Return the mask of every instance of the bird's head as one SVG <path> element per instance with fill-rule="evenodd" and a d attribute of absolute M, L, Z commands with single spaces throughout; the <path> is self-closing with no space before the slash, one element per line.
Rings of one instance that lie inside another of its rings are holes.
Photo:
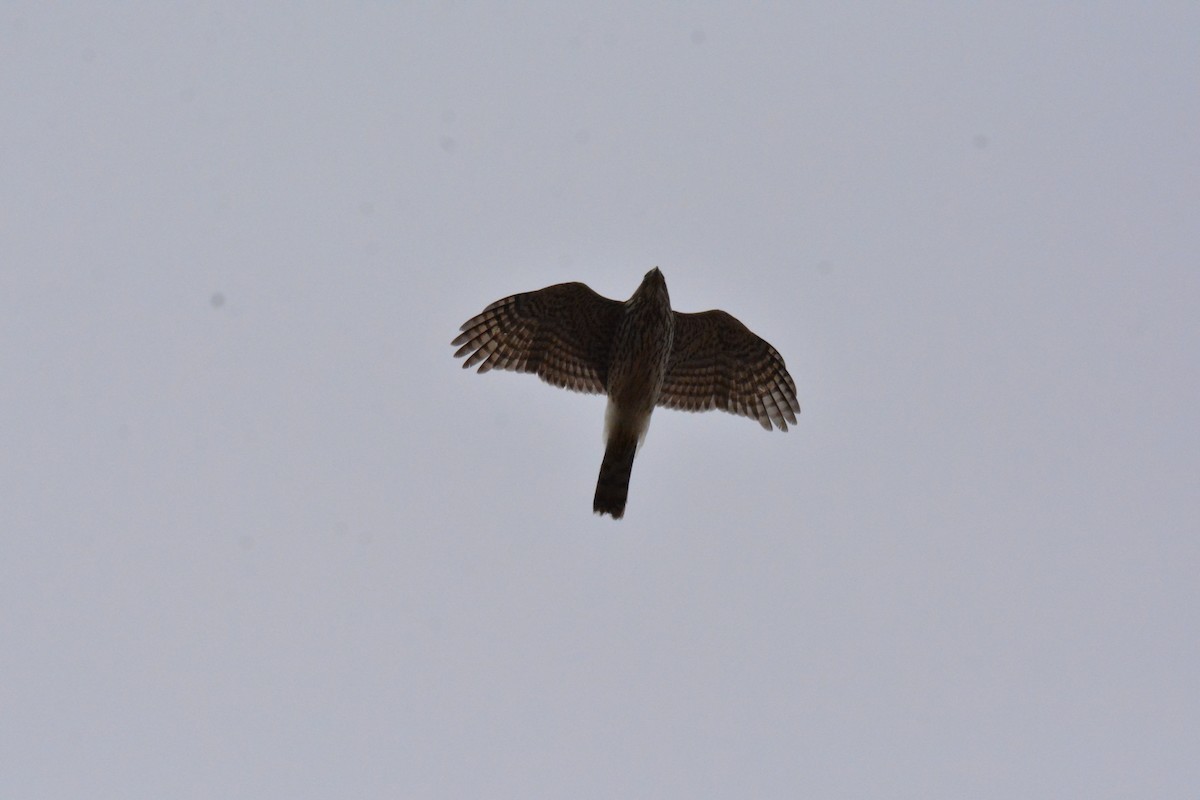
<path fill-rule="evenodd" d="M 643 300 L 653 301 L 656 306 L 671 307 L 671 296 L 667 294 L 667 282 L 659 268 L 655 266 L 653 270 L 646 273 L 646 277 L 642 278 L 642 285 L 634 292 L 634 297 L 639 297 Z"/>

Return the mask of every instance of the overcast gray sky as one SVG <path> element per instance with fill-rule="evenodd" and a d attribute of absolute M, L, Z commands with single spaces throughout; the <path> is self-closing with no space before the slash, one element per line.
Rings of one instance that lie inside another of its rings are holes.
<path fill-rule="evenodd" d="M 1200 792 L 1200 335 L 1200 5 L 1181 3 L 758 4 L 66 3 L 6 2 L 0 13 L 0 796 L 7 798 L 700 798 L 1195 798 Z M 461 323 L 498 297 L 572 279 L 623 300 L 653 265 L 663 268 L 677 310 L 727 309 L 779 349 L 795 377 L 804 414 L 786 435 L 728 415 L 658 411 L 635 467 L 626 519 L 594 518 L 590 503 L 602 450 L 603 399 L 553 389 L 526 375 L 463 372 L 448 345 Z"/>

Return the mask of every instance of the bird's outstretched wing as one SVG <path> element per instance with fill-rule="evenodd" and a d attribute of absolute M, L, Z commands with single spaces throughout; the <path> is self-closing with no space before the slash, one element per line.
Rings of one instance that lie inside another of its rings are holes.
<path fill-rule="evenodd" d="M 550 384 L 585 393 L 605 393 L 609 355 L 623 303 L 600 296 L 583 283 L 574 282 L 554 285 L 540 290 L 515 295 L 496 301 L 460 327 L 462 333 L 451 342 L 458 347 L 455 357 L 467 356 L 463 368 L 478 365 L 478 372 L 485 372 L 494 368 L 534 373 Z"/>
<path fill-rule="evenodd" d="M 658 405 L 688 411 L 717 409 L 755 419 L 768 431 L 774 426 L 786 431 L 788 422 L 795 424 L 800 410 L 794 382 L 786 369 L 784 360 L 772 346 L 752 332 L 732 315 L 718 309 L 694 314 L 674 312 L 675 326 L 674 343 Z"/>

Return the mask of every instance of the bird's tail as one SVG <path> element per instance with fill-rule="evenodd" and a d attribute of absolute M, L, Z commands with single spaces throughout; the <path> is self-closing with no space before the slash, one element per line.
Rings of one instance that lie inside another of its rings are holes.
<path fill-rule="evenodd" d="M 622 430 L 619 426 L 610 431 L 606 448 L 599 474 L 594 501 L 594 512 L 598 514 L 609 514 L 615 519 L 622 518 L 626 504 L 632 467 L 639 439 L 637 432 Z"/>

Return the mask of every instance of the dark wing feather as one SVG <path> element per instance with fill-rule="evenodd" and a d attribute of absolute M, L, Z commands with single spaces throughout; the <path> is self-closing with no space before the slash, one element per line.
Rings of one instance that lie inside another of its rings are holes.
<path fill-rule="evenodd" d="M 623 303 L 601 296 L 580 282 L 554 285 L 537 291 L 514 295 L 497 301 L 461 326 L 462 333 L 451 342 L 458 347 L 455 357 L 467 356 L 464 369 L 477 365 L 480 373 L 494 368 L 534 373 L 550 384 L 581 392 L 605 393 L 610 349 Z"/>
<path fill-rule="evenodd" d="M 788 423 L 796 424 L 800 407 L 796 397 L 796 387 L 779 353 L 730 314 L 719 310 L 693 314 L 675 313 L 675 330 L 674 343 L 658 405 L 688 411 L 717 409 L 752 418 L 769 430 L 774 426 L 786 431 Z"/>

